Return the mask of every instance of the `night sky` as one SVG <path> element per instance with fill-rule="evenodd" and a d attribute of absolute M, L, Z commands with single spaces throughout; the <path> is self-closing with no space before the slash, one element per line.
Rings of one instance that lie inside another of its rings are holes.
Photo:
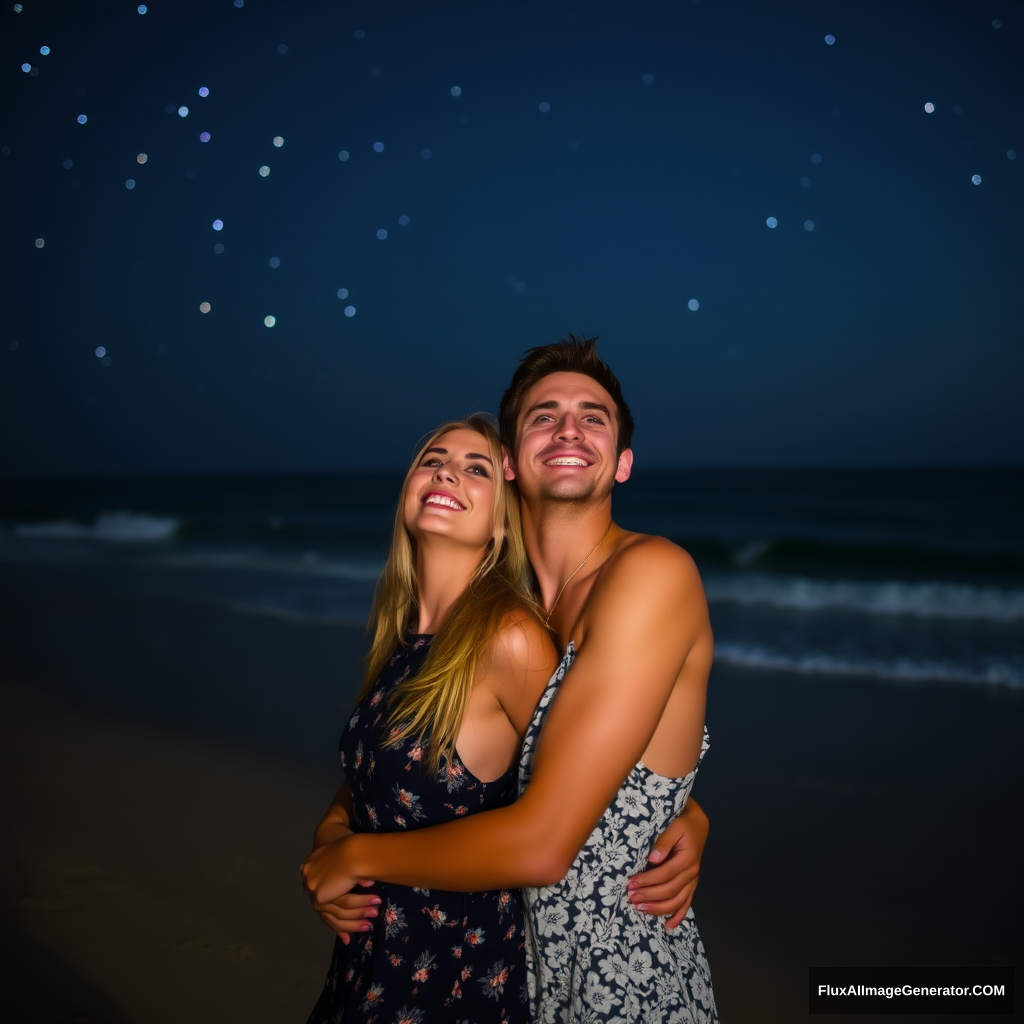
<path fill-rule="evenodd" d="M 0 341 L 0 475 L 394 470 L 404 466 L 417 438 L 439 420 L 495 406 L 521 352 L 570 331 L 597 334 L 634 408 L 639 466 L 1019 465 L 1024 459 L 1024 4 L 1007 2 L 513 2 L 317 3 L 276 0 L 155 0 L 151 3 L 29 0 L 0 9 L 2 334 Z"/>

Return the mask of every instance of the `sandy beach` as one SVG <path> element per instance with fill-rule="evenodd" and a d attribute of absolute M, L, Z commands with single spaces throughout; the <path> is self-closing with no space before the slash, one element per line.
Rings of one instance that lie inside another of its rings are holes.
<path fill-rule="evenodd" d="M 0 672 L 2 926 L 5 973 L 0 1018 L 28 1022 L 301 1022 L 316 999 L 332 938 L 311 915 L 300 892 L 297 864 L 308 848 L 311 829 L 339 780 L 334 755 L 336 736 L 353 690 L 363 638 L 358 630 L 299 624 L 166 597 L 127 594 L 73 569 L 5 565 L 0 584 L 4 631 Z M 812 964 L 1021 964 L 1022 763 L 1019 754 L 1024 702 L 1003 690 L 931 685 L 898 686 L 852 677 L 791 676 L 715 668 L 707 717 L 712 743 L 694 791 L 713 821 L 695 912 L 707 947 L 722 1020 L 755 1024 L 831 1018 L 807 1015 L 807 967 Z"/>
<path fill-rule="evenodd" d="M 305 908 L 296 871 L 330 780 L 324 774 L 145 726 L 99 720 L 17 689 L 3 688 L 4 939 L 5 973 L 3 1019 L 13 1021 L 165 1022 L 202 1021 L 283 1021 L 304 1019 L 320 981 L 331 938 Z"/>

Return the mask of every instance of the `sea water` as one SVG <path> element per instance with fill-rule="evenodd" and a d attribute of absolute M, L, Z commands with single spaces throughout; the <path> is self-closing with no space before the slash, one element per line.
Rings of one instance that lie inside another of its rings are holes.
<path fill-rule="evenodd" d="M 868 675 L 897 683 L 931 681 L 1024 690 L 1024 471 L 1015 469 L 639 471 L 615 492 L 615 519 L 626 528 L 667 536 L 690 551 L 701 571 L 708 597 L 718 663 L 819 675 Z M 0 500 L 0 572 L 4 561 L 71 565 L 106 585 L 225 605 L 240 613 L 330 624 L 365 625 L 375 584 L 389 544 L 400 475 L 339 475 L 5 482 Z"/>

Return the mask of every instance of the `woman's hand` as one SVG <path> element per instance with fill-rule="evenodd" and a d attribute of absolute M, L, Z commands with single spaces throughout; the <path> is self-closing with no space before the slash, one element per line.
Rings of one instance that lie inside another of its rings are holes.
<path fill-rule="evenodd" d="M 305 859 L 300 866 L 303 879 L 303 888 L 307 892 L 312 906 L 319 914 L 326 907 L 351 891 L 360 881 L 345 870 L 344 847 L 351 836 L 344 836 L 333 841 L 317 846 Z"/>
<path fill-rule="evenodd" d="M 344 944 L 350 944 L 351 935 L 370 931 L 372 927 L 371 919 L 377 917 L 381 901 L 380 897 L 374 894 L 365 895 L 350 893 L 328 904 L 317 904 L 313 901 L 313 910 L 317 912 L 322 922 L 335 933 Z M 365 887 L 372 886 L 374 882 L 364 879 L 358 884 Z"/>
<path fill-rule="evenodd" d="M 689 909 L 699 879 L 700 861 L 709 831 L 708 817 L 692 798 L 681 813 L 658 839 L 649 857 L 649 863 L 657 865 L 633 877 L 627 885 L 630 902 L 640 910 L 652 916 L 669 916 L 664 925 L 668 931 L 680 924 Z"/>

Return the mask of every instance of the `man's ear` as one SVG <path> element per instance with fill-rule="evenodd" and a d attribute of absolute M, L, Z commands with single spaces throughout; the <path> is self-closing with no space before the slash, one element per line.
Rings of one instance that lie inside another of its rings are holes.
<path fill-rule="evenodd" d="M 505 481 L 513 481 L 516 477 L 511 455 L 506 447 L 502 445 L 502 468 Z"/>
<path fill-rule="evenodd" d="M 631 449 L 627 448 L 619 455 L 617 469 L 614 480 L 619 483 L 626 482 L 630 477 L 633 461 L 633 454 Z"/>

